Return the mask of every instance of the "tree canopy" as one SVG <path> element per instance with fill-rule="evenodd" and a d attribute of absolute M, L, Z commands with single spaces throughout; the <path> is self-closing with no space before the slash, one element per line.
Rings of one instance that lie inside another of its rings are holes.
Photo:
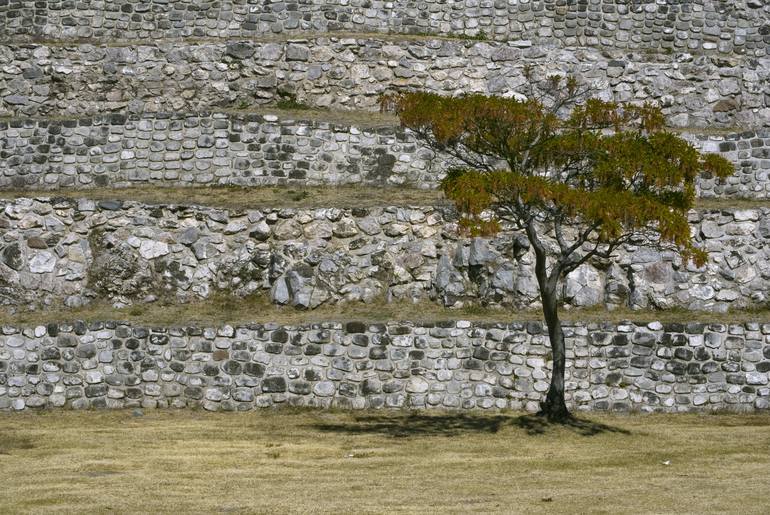
<path fill-rule="evenodd" d="M 574 107 L 568 117 L 560 117 L 557 111 L 538 100 L 521 100 L 481 95 L 447 97 L 429 93 L 413 92 L 386 97 L 383 105 L 399 114 L 402 125 L 413 130 L 432 146 L 456 158 L 465 167 L 452 169 L 443 182 L 443 190 L 464 215 L 463 224 L 475 234 L 487 234 L 498 229 L 498 219 L 550 218 L 556 226 L 581 224 L 591 231 L 580 243 L 593 239 L 603 244 L 628 239 L 633 233 L 652 229 L 660 235 L 661 241 L 674 244 L 685 259 L 702 265 L 707 257 L 692 241 L 687 216 L 695 201 L 695 181 L 698 175 L 706 173 L 723 179 L 734 172 L 732 163 L 717 154 L 701 154 L 688 142 L 666 129 L 660 109 L 652 105 L 621 104 L 592 98 Z M 485 221 L 480 215 L 491 208 L 495 218 Z"/>

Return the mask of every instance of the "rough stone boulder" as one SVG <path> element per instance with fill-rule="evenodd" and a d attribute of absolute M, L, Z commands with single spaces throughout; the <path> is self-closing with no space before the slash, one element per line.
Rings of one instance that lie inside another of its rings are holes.
<path fill-rule="evenodd" d="M 134 297 L 146 293 L 154 287 L 152 271 L 147 260 L 127 243 L 118 239 L 114 235 L 94 232 L 89 239 L 93 260 L 88 275 L 88 288 L 101 295 L 127 297 Z"/>

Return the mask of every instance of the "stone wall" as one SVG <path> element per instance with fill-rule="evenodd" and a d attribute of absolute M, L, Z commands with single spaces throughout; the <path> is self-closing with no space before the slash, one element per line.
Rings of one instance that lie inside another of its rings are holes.
<path fill-rule="evenodd" d="M 585 0 L 568 2 L 552 0 L 463 0 L 459 1 L 303 0 L 292 1 L 202 2 L 189 0 L 153 2 L 81 0 L 77 2 L 57 0 L 42 2 L 30 0 L 6 0 L 0 7 L 0 37 L 19 38 L 131 40 L 190 37 L 245 38 L 268 34 L 339 31 L 487 37 L 498 40 L 531 40 L 538 43 L 566 46 L 590 45 L 622 49 L 678 50 L 743 54 L 765 56 L 770 44 L 768 23 L 770 8 L 763 0 L 647 1 Z"/>
<path fill-rule="evenodd" d="M 755 199 L 770 199 L 770 130 L 760 129 L 731 134 L 715 135 L 704 135 L 684 134 L 683 137 L 689 141 L 702 152 L 719 153 L 734 163 L 736 168 L 735 173 L 724 181 L 720 181 L 714 178 L 698 178 L 697 182 L 698 192 L 701 197 L 735 197 Z"/>
<path fill-rule="evenodd" d="M 450 162 L 448 156 L 435 157 L 434 152 L 420 144 L 411 132 L 395 127 L 368 127 L 364 125 L 292 120 L 269 115 L 227 113 L 199 114 L 112 114 L 70 119 L 16 119 L 0 122 L 0 187 L 50 189 L 65 187 L 126 187 L 139 184 L 154 184 L 166 186 L 207 185 L 231 185 L 256 186 L 280 184 L 311 185 L 368 184 L 379 185 L 407 185 L 429 189 L 436 188 Z M 699 178 L 699 192 L 702 197 L 770 198 L 770 129 L 733 134 L 705 136 L 684 134 L 700 151 L 721 153 L 736 165 L 736 174 L 723 182 Z"/>
<path fill-rule="evenodd" d="M 525 237 L 506 230 L 493 239 L 469 239 L 458 236 L 455 215 L 447 208 L 264 209 L 243 211 L 169 205 L 151 206 L 130 202 L 55 199 L 0 200 L 2 236 L 0 252 L 0 302 L 7 305 L 33 307 L 62 302 L 72 307 L 85 304 L 96 298 L 110 299 L 117 305 L 153 301 L 163 296 L 185 301 L 206 298 L 219 289 L 227 295 L 270 294 L 273 302 L 307 309 L 340 302 L 368 302 L 432 300 L 450 306 L 480 303 L 535 308 L 539 303 L 531 253 Z M 680 307 L 718 311 L 767 303 L 770 279 L 770 208 L 744 210 L 691 212 L 692 233 L 709 254 L 709 263 L 701 269 L 683 265 L 674 253 L 630 245 L 623 247 L 615 264 L 592 262 L 571 273 L 562 293 L 567 306 L 607 305 L 646 308 Z"/>
<path fill-rule="evenodd" d="M 381 93 L 398 89 L 425 89 L 443 94 L 475 92 L 515 96 L 524 84 L 523 67 L 533 64 L 539 75 L 575 74 L 605 99 L 660 103 L 672 127 L 688 129 L 687 137 L 702 151 L 722 153 L 734 162 L 739 173 L 721 185 L 708 178 L 699 183 L 701 197 L 769 198 L 770 140 L 770 5 L 760 0 L 629 1 L 597 0 L 254 1 L 0 0 L 0 118 L 0 188 L 215 184 L 407 184 L 433 188 L 447 166 L 400 128 L 297 121 L 237 112 L 281 101 L 321 108 L 374 111 Z M 268 295 L 272 302 L 307 309 L 343 302 L 434 302 L 449 306 L 473 304 L 536 308 L 539 301 L 527 239 L 507 229 L 491 240 L 458 236 L 455 212 L 446 206 L 243 210 L 60 198 L 0 200 L 0 302 L 7 311 L 83 305 L 105 298 L 118 307 L 167 300 L 186 302 L 221 295 Z M 82 322 L 0 327 L 0 410 L 52 407 L 202 407 L 209 410 L 241 410 L 271 406 L 502 408 L 535 410 L 547 387 L 550 365 L 548 340 L 540 322 L 488 324 L 456 321 L 430 324 L 404 322 L 147 328 L 116 322 Z M 576 410 L 661 411 L 770 409 L 770 324 L 567 324 L 568 402 Z M 692 233 L 710 255 L 704 268 L 683 265 L 675 254 L 627 244 L 615 263 L 590 262 L 571 274 L 561 291 L 566 308 L 597 305 L 660 309 L 677 307 L 718 311 L 766 305 L 770 288 L 770 208 L 691 211 Z M 716 136 L 714 128 L 745 132 Z"/>
<path fill-rule="evenodd" d="M 534 411 L 547 388 L 550 371 L 549 347 L 541 323 L 482 324 L 462 321 L 432 324 L 393 323 L 367 324 L 358 322 L 295 326 L 265 325 L 169 328 L 146 328 L 111 322 L 86 324 L 82 322 L 23 327 L 3 326 L 0 342 L 0 410 L 52 407 L 90 408 L 159 407 L 202 407 L 208 410 L 241 410 L 284 405 L 359 408 L 510 408 Z M 567 404 L 578 410 L 646 411 L 739 410 L 770 409 L 770 324 L 653 324 L 567 324 Z"/>
<path fill-rule="evenodd" d="M 573 74 L 594 87 L 599 97 L 624 101 L 654 101 L 662 105 L 672 127 L 728 127 L 759 128 L 770 123 L 770 58 L 693 57 L 689 54 L 657 56 L 623 52 L 611 57 L 609 51 L 587 48 L 571 50 L 532 46 L 520 41 L 505 43 L 421 39 L 413 40 L 319 37 L 289 41 L 262 42 L 254 41 L 116 46 L 72 45 L 0 45 L 0 116 L 72 114 L 82 115 L 108 111 L 148 112 L 186 112 L 225 107 L 246 107 L 276 102 L 281 93 L 316 107 L 376 110 L 380 93 L 405 88 L 423 89 L 443 94 L 478 92 L 510 96 L 525 83 L 524 66 L 533 65 L 539 75 Z"/>
<path fill-rule="evenodd" d="M 149 183 L 167 186 L 202 184 L 268 185 L 273 184 L 330 185 L 358 183 L 381 184 L 415 184 L 427 189 L 436 187 L 445 167 L 443 162 L 432 166 L 433 152 L 419 145 L 411 133 L 396 127 L 360 127 L 325 122 L 280 120 L 275 115 L 230 114 L 218 113 L 210 115 L 158 114 L 136 115 L 112 114 L 69 120 L 32 119 L 0 121 L 0 187 L 23 187 L 46 188 L 107 186 L 120 187 Z"/>

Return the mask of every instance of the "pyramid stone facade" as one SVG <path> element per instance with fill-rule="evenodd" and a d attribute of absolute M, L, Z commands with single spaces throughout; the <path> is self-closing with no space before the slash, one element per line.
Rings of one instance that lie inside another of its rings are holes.
<path fill-rule="evenodd" d="M 9 317 L 0 334 L 0 410 L 50 407 L 198 407 L 214 410 L 239 410 L 276 405 L 535 409 L 549 375 L 549 352 L 541 323 L 516 321 L 517 313 L 539 307 L 530 251 L 523 236 L 507 228 L 494 238 L 469 240 L 457 233 L 457 214 L 446 205 L 357 207 L 353 198 L 346 207 L 225 209 L 203 205 L 151 204 L 132 200 L 132 187 L 185 188 L 196 186 L 413 188 L 435 190 L 452 162 L 378 111 L 378 97 L 385 92 L 420 89 L 448 95 L 470 92 L 512 96 L 524 83 L 523 69 L 531 65 L 541 74 L 574 74 L 603 99 L 660 104 L 670 125 L 703 152 L 721 153 L 735 165 L 736 174 L 723 182 L 704 176 L 696 186 L 703 203 L 689 214 L 693 235 L 710 254 L 705 267 L 686 266 L 673 254 L 628 244 L 615 263 L 590 262 L 571 274 L 562 291 L 566 308 L 676 309 L 680 323 L 573 322 L 568 329 L 568 401 L 575 409 L 666 411 L 769 408 L 770 401 L 770 325 L 761 319 L 741 324 L 728 320 L 731 312 L 764 308 L 770 289 L 770 157 L 770 5 L 760 0 L 668 0 L 260 1 L 0 0 L 0 192 L 0 304 Z M 258 294 L 287 309 L 312 310 L 355 303 L 431 303 L 449 308 L 480 305 L 506 307 L 514 321 L 466 322 L 373 321 L 288 325 L 255 317 L 251 324 L 204 327 L 182 320 L 174 327 L 151 327 L 107 320 L 46 320 L 46 313 L 59 306 L 78 308 L 106 301 L 118 306 L 152 306 L 161 297 L 180 303 L 208 300 L 217 294 L 236 299 Z M 720 323 L 691 323 L 687 311 L 714 311 Z M 113 187 L 115 200 L 89 198 L 89 192 Z M 21 323 L 14 315 L 32 309 L 41 323 Z"/>

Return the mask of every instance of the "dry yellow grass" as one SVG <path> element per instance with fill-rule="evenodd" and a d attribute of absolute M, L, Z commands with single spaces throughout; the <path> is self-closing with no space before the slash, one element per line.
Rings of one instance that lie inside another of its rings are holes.
<path fill-rule="evenodd" d="M 338 208 L 400 206 L 445 206 L 450 205 L 440 190 L 419 189 L 407 187 L 372 187 L 357 185 L 349 185 L 333 187 L 318 186 L 306 187 L 264 186 L 256 187 L 218 186 L 165 187 L 153 185 L 144 185 L 125 188 L 107 188 L 40 190 L 30 189 L 10 189 L 0 191 L 0 199 L 39 197 L 87 198 L 94 200 L 112 200 L 135 201 L 151 205 L 175 204 L 180 205 L 198 205 L 232 209 L 282 208 L 301 208 L 334 207 Z M 696 209 L 722 210 L 770 207 L 770 199 L 732 199 L 714 198 L 696 200 Z"/>
<path fill-rule="evenodd" d="M 331 187 L 211 187 L 179 187 L 137 186 L 128 188 L 62 189 L 52 190 L 17 189 L 0 191 L 0 198 L 58 197 L 108 200 L 136 201 L 152 205 L 170 204 L 185 205 L 199 205 L 233 209 L 335 207 L 339 208 L 397 206 L 431 206 L 447 204 L 441 191 L 409 188 L 349 186 Z"/>
<path fill-rule="evenodd" d="M 193 411 L 148 411 L 140 418 L 128 411 L 76 412 L 63 411 L 0 415 L 0 512 L 39 512 L 286 513 L 468 513 L 559 512 L 582 513 L 768 513 L 770 481 L 770 415 L 714 415 L 590 416 L 590 420 L 573 427 L 542 426 L 535 418 L 512 413 L 467 413 L 341 412 L 268 410 L 248 413 L 215 414 Z"/>
<path fill-rule="evenodd" d="M 395 42 L 404 41 L 437 40 L 466 40 L 471 38 L 450 34 L 407 34 L 378 32 L 344 31 L 317 31 L 313 32 L 304 30 L 300 33 L 294 33 L 262 34 L 249 37 L 233 38 L 227 38 L 227 42 L 241 41 L 259 43 L 304 42 L 318 38 L 341 39 L 345 38 L 364 39 L 370 39 Z M 64 39 L 49 39 L 42 37 L 30 38 L 34 44 L 52 47 L 65 47 L 88 44 L 109 47 L 120 47 L 142 45 L 148 44 L 147 40 L 127 39 L 68 38 Z M 212 44 L 221 44 L 226 40 L 216 37 L 191 37 L 175 38 L 167 37 L 152 39 L 153 44 L 203 45 Z M 23 45 L 29 43 L 0 41 L 0 44 L 9 45 Z"/>
<path fill-rule="evenodd" d="M 394 113 L 360 110 L 362 109 L 331 109 L 308 106 L 291 108 L 272 104 L 250 106 L 241 108 L 235 107 L 213 107 L 204 111 L 208 113 L 226 113 L 238 115 L 255 114 L 260 115 L 273 114 L 284 120 L 315 121 L 346 126 L 351 125 L 361 128 L 373 129 L 391 127 L 398 127 L 400 123 L 398 117 Z M 670 127 L 671 132 L 718 136 L 744 132 L 748 128 L 736 126 L 734 127 L 711 127 L 707 128 L 691 127 Z M 50 114 L 43 116 L 0 116 L 0 121 L 8 121 L 20 119 L 34 119 L 54 121 L 59 120 L 79 120 L 82 116 L 67 114 Z"/>
<path fill-rule="evenodd" d="M 481 322 L 541 321 L 543 313 L 538 309 L 517 309 L 502 307 L 467 306 L 460 308 L 447 308 L 428 300 L 417 303 L 402 301 L 387 302 L 380 300 L 370 303 L 356 302 L 322 306 L 312 310 L 304 310 L 272 304 L 266 295 L 241 298 L 216 293 L 209 299 L 181 304 L 172 299 L 166 299 L 150 304 L 139 304 L 119 309 L 114 308 L 106 300 L 97 300 L 81 308 L 51 306 L 43 311 L 10 310 L 0 307 L 0 324 L 21 325 L 44 324 L 77 320 L 92 321 L 119 320 L 141 325 L 171 325 L 204 324 L 214 326 L 229 324 L 263 323 L 272 322 L 290 325 L 309 323 L 359 321 L 375 322 L 408 321 L 417 323 L 453 320 L 467 320 Z M 681 309 L 670 309 L 663 311 L 620 309 L 608 311 L 601 305 L 591 308 L 563 309 L 559 316 L 563 321 L 596 322 L 613 322 L 628 321 L 648 323 L 653 321 L 683 323 L 694 322 L 727 324 L 750 322 L 767 323 L 770 319 L 770 309 L 763 307 L 719 313 Z"/>
<path fill-rule="evenodd" d="M 215 107 L 202 111 L 206 113 L 225 113 L 237 115 L 248 115 L 252 114 L 261 115 L 275 114 L 282 120 L 312 121 L 344 126 L 352 125 L 361 128 L 369 129 L 384 128 L 394 128 L 399 126 L 399 121 L 395 114 L 360 110 L 336 110 L 310 107 L 298 108 L 288 108 L 269 104 L 265 105 L 250 106 L 245 108 L 225 107 Z M 16 120 L 38 120 L 57 121 L 82 119 L 83 115 L 69 114 L 51 114 L 43 116 L 0 116 L 0 122 Z M 188 115 L 195 115 L 196 111 L 184 112 Z"/>

